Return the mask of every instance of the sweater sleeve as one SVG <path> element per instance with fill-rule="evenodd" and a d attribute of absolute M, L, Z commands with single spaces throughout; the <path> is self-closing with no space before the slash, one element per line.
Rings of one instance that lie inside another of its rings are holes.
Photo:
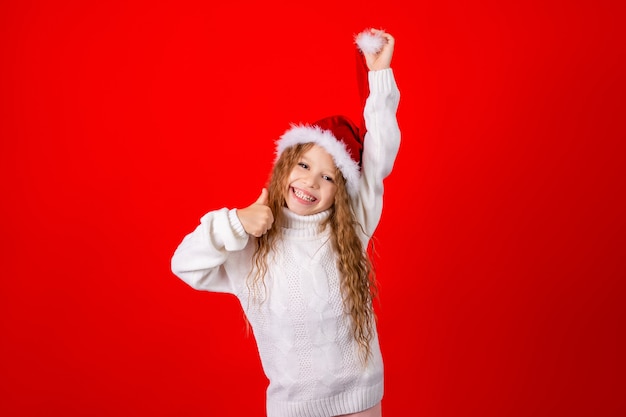
<path fill-rule="evenodd" d="M 391 68 L 383 70 L 369 71 L 368 76 L 370 93 L 365 105 L 364 116 L 367 130 L 364 141 L 359 191 L 353 206 L 358 220 L 363 227 L 367 240 L 372 236 L 379 222 L 382 213 L 383 199 L 383 181 L 391 172 L 400 144 L 400 132 L 396 117 L 400 94 Z"/>
<path fill-rule="evenodd" d="M 245 249 L 248 245 L 249 237 L 243 228 L 236 214 L 236 209 L 229 210 L 225 208 L 205 214 L 201 219 L 200 223 L 193 232 L 185 236 L 177 248 L 171 260 L 171 268 L 173 273 L 193 288 L 197 289 L 217 292 L 236 293 L 241 280 L 242 268 L 250 263 L 241 262 L 241 257 L 246 255 Z"/>

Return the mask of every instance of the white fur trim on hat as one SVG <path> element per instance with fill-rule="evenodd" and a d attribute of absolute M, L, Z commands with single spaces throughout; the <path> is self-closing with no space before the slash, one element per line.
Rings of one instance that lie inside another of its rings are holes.
<path fill-rule="evenodd" d="M 371 54 L 375 54 L 380 51 L 383 47 L 385 43 L 385 39 L 381 35 L 377 33 L 372 33 L 370 29 L 366 29 L 360 33 L 355 36 L 355 42 L 360 50 L 364 53 Z"/>
<path fill-rule="evenodd" d="M 284 150 L 298 144 L 313 143 L 325 149 L 332 157 L 337 167 L 342 173 L 346 181 L 348 192 L 352 197 L 357 194 L 360 175 L 360 170 L 358 162 L 353 160 L 350 155 L 345 144 L 339 140 L 328 130 L 324 130 L 317 126 L 305 125 L 296 125 L 292 124 L 290 129 L 285 132 L 277 142 L 277 159 L 281 155 Z"/>

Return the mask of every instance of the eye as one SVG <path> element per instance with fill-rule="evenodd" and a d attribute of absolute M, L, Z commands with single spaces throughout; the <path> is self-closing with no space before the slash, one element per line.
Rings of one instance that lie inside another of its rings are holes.
<path fill-rule="evenodd" d="M 334 182 L 333 178 L 327 175 L 323 175 L 322 178 L 327 181 L 332 182 Z"/>
<path fill-rule="evenodd" d="M 298 165 L 303 168 L 306 169 L 310 168 L 309 167 L 306 163 L 300 162 L 299 161 Z"/>

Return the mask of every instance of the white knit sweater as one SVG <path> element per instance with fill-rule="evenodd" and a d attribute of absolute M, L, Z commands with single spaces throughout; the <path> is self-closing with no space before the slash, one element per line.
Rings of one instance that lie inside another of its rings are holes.
<path fill-rule="evenodd" d="M 267 417 L 329 417 L 361 411 L 376 405 L 383 396 L 383 365 L 377 335 L 371 341 L 372 356 L 365 367 L 359 360 L 357 344 L 352 335 L 350 316 L 344 312 L 337 266 L 337 257 L 332 248 L 329 226 L 321 230 L 320 225 L 331 213 L 327 211 L 309 216 L 299 216 L 284 207 L 285 223 L 277 250 L 268 257 L 268 272 L 265 277 L 264 302 L 258 303 L 251 297 L 246 283 L 255 246 L 255 238 L 247 235 L 237 217 L 236 210 L 224 208 L 204 214 L 197 228 L 183 239 L 172 259 L 172 271 L 192 287 L 201 290 L 230 293 L 238 297 L 252 326 L 264 370 L 270 382 L 267 391 Z M 364 145 L 361 177 L 358 195 L 352 203 L 358 221 L 363 227 L 360 236 L 365 246 L 377 226 L 382 210 L 383 180 L 391 171 L 399 146 L 400 134 L 395 116 L 399 100 L 399 93 L 391 69 L 369 72 L 370 93 L 364 112 L 367 129 Z"/>

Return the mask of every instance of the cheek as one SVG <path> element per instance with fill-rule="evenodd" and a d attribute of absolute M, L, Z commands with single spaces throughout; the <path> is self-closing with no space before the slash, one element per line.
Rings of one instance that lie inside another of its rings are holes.
<path fill-rule="evenodd" d="M 298 177 L 296 173 L 293 170 L 286 178 L 285 176 L 285 180 L 283 184 L 283 190 L 287 195 L 293 183 L 297 181 Z"/>
<path fill-rule="evenodd" d="M 286 178 L 285 184 L 285 188 L 287 188 L 296 180 L 297 176 L 295 172 L 295 170 L 292 170 Z"/>
<path fill-rule="evenodd" d="M 335 186 L 331 186 L 327 191 L 327 199 L 332 201 L 334 202 L 337 192 L 337 187 Z"/>
<path fill-rule="evenodd" d="M 281 188 L 282 192 L 286 195 L 289 192 L 292 181 L 292 179 L 290 178 L 286 178 Z"/>

